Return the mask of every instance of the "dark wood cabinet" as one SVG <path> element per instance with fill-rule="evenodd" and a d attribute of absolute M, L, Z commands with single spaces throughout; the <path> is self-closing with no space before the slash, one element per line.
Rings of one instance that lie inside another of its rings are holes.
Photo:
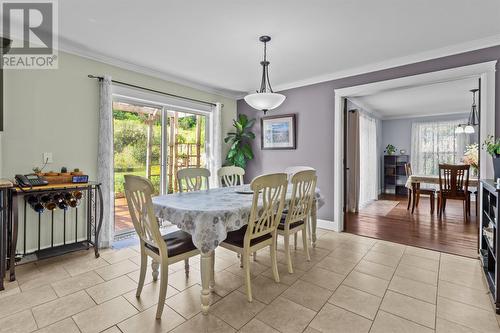
<path fill-rule="evenodd" d="M 409 155 L 384 155 L 384 193 L 387 194 L 403 195 L 407 195 L 407 189 L 405 186 L 407 179 L 405 168 L 405 164 L 409 162 Z"/>
<path fill-rule="evenodd" d="M 483 268 L 490 291 L 494 301 L 497 314 L 500 314 L 500 301 L 499 292 L 497 286 L 499 280 L 498 261 L 498 248 L 497 243 L 499 235 L 497 221 L 499 202 L 499 198 L 500 188 L 497 188 L 493 180 L 481 180 L 482 201 L 481 208 L 482 219 L 479 230 L 480 234 L 480 242 L 479 240 L 480 253 L 482 260 Z"/>

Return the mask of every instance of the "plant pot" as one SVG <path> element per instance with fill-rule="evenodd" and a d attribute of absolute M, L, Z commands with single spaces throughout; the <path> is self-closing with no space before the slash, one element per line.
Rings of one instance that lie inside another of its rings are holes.
<path fill-rule="evenodd" d="M 499 178 L 500 178 L 500 156 L 497 156 L 492 158 L 493 162 L 494 174 L 494 178 L 495 180 Z"/>

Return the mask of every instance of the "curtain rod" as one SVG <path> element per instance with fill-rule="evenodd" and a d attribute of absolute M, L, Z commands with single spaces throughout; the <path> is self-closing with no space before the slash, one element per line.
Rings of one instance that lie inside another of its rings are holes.
<path fill-rule="evenodd" d="M 173 94 L 160 91 L 127 83 L 120 81 L 114 80 L 110 80 L 114 83 L 127 86 L 134 88 L 165 95 L 194 102 L 202 103 L 207 105 L 216 106 L 216 104 L 214 103 L 196 99 L 191 98 Z M 89 73 L 88 77 L 93 79 L 97 79 L 100 81 L 104 79 L 104 77 L 90 74 Z"/>

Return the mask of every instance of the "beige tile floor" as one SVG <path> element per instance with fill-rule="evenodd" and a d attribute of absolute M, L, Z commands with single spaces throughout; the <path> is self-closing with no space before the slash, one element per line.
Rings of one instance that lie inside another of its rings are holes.
<path fill-rule="evenodd" d="M 203 316 L 200 312 L 200 285 L 199 258 L 192 258 L 189 278 L 185 276 L 183 262 L 170 267 L 169 284 L 165 309 L 161 321 L 154 320 L 158 295 L 158 283 L 153 282 L 149 270 L 141 299 L 135 297 L 139 266 L 138 247 L 103 250 L 99 259 L 93 257 L 92 251 L 76 253 L 18 267 L 18 281 L 6 284 L 6 291 L 0 292 L 0 332 L 105 332 L 109 333 L 152 332 L 307 332 L 500 332 L 496 316 L 481 272 L 480 261 L 362 237 L 319 230 L 317 248 L 311 251 L 312 262 L 305 261 L 301 247 L 293 253 L 295 274 L 291 275 L 286 272 L 282 241 L 278 253 L 281 284 L 273 282 L 268 250 L 259 251 L 257 261 L 252 262 L 254 301 L 248 304 L 245 296 L 241 269 L 235 254 L 221 248 L 216 251 L 216 284 L 209 315 Z"/>

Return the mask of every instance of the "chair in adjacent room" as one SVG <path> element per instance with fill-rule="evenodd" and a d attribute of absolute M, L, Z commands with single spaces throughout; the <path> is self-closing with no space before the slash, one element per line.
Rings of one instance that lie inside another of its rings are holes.
<path fill-rule="evenodd" d="M 139 281 L 136 293 L 136 297 L 140 297 L 144 284 L 148 261 L 148 257 L 152 257 L 153 280 L 157 281 L 160 270 L 160 284 L 159 299 L 156 314 L 156 319 L 160 319 L 162 314 L 165 302 L 168 283 L 168 266 L 182 260 L 186 261 L 190 257 L 198 255 L 199 252 L 192 242 L 191 235 L 181 230 L 162 235 L 160 231 L 160 226 L 158 220 L 155 215 L 152 201 L 152 197 L 154 190 L 152 183 L 147 179 L 142 177 L 131 175 L 125 175 L 125 193 L 131 218 L 136 232 L 140 241 L 141 260 Z M 186 264 L 186 275 L 190 266 Z"/>
<path fill-rule="evenodd" d="M 245 171 L 243 168 L 236 166 L 226 166 L 221 168 L 217 171 L 219 187 L 229 187 L 243 185 L 244 183 L 243 176 L 245 175 Z"/>
<path fill-rule="evenodd" d="M 178 170 L 177 177 L 179 192 L 186 192 L 197 191 L 203 189 L 209 189 L 209 183 L 210 171 L 205 168 L 187 168 Z"/>
<path fill-rule="evenodd" d="M 429 196 L 430 202 L 430 213 L 433 214 L 435 209 L 435 205 L 436 189 L 433 187 L 428 187 L 422 186 L 419 182 L 416 185 L 416 193 L 413 193 L 413 188 L 408 188 L 408 201 L 407 210 L 409 210 L 411 204 L 412 206 L 412 215 L 416 207 L 418 208 L 419 203 L 421 194 Z M 405 168 L 406 176 L 409 177 L 413 174 L 412 168 L 410 163 L 406 163 Z"/>
<path fill-rule="evenodd" d="M 250 254 L 268 246 L 270 247 L 270 251 L 272 267 L 272 271 L 275 281 L 279 283 L 279 278 L 276 255 L 277 235 L 277 229 L 282 213 L 285 202 L 287 187 L 287 176 L 283 173 L 279 173 L 260 176 L 254 179 L 250 186 L 253 192 L 252 206 L 249 216 L 248 224 L 238 230 L 234 231 L 228 233 L 226 239 L 219 245 L 241 255 L 245 276 L 245 281 L 247 297 L 249 302 L 253 301 L 250 275 Z"/>
<path fill-rule="evenodd" d="M 298 171 L 293 175 L 291 181 L 293 187 L 290 201 L 288 207 L 288 213 L 283 216 L 277 230 L 278 234 L 284 236 L 285 253 L 287 262 L 288 272 L 292 274 L 293 270 L 290 252 L 289 240 L 292 233 L 295 237 L 298 232 L 302 232 L 303 247 L 307 261 L 310 261 L 307 238 L 307 227 L 309 220 L 312 203 L 314 198 L 317 179 L 315 170 Z"/>
<path fill-rule="evenodd" d="M 469 184 L 469 175 L 470 165 L 461 165 L 439 164 L 439 184 L 440 188 L 438 196 L 438 202 L 439 218 L 441 218 L 446 206 L 447 200 L 461 200 L 463 204 L 464 221 L 468 221 L 468 216 L 470 216 L 470 196 L 471 194 L 468 188 Z"/>

